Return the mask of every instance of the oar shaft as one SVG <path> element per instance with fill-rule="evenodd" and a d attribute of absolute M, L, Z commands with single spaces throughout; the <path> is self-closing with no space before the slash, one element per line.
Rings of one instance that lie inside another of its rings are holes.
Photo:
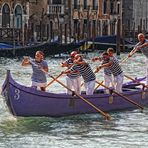
<path fill-rule="evenodd" d="M 83 97 L 81 96 L 75 92 L 75 95 L 80 98 L 89 105 L 93 108 L 103 116 L 107 119 L 109 120 L 110 118 L 111 120 L 111 116 L 108 114 L 104 112 L 90 102 Z M 64 87 L 70 91 L 73 92 L 73 91 L 61 82 L 53 77 L 54 76 L 49 76 L 56 81 Z"/>
<path fill-rule="evenodd" d="M 144 109 L 143 106 L 142 106 L 134 101 L 123 95 L 113 90 L 111 91 L 113 92 L 119 96 L 123 98 L 129 102 L 133 104 L 139 108 L 142 109 Z M 105 88 L 109 90 L 110 90 L 110 88 L 104 85 L 97 81 L 96 82 Z"/>
<path fill-rule="evenodd" d="M 102 83 L 103 84 L 104 81 L 99 82 L 101 83 L 101 84 L 98 84 L 94 90 L 94 91 L 98 90 L 96 89 L 101 86 Z"/>
<path fill-rule="evenodd" d="M 139 84 L 144 86 L 144 87 L 148 88 L 148 86 L 143 83 L 141 83 L 138 81 L 129 76 L 125 75 L 124 74 L 125 77 L 133 81 L 134 81 Z"/>
<path fill-rule="evenodd" d="M 54 79 L 48 83 L 46 87 L 50 86 L 51 84 L 61 76 L 62 76 L 63 73 L 61 73 L 56 77 L 54 78 L 56 79 Z"/>
<path fill-rule="evenodd" d="M 50 82 L 48 83 L 46 87 L 50 86 L 54 81 L 57 81 L 55 80 L 57 79 L 61 76 L 63 75 L 62 71 L 57 77 L 55 77 L 55 79 L 54 79 Z M 75 63 L 71 64 L 69 68 L 73 66 L 74 64 Z"/>
<path fill-rule="evenodd" d="M 123 59 L 120 63 L 120 65 L 127 61 L 129 58 L 130 57 L 127 57 Z"/>
<path fill-rule="evenodd" d="M 136 47 L 134 47 L 134 48 L 128 55 L 128 56 L 121 61 L 120 64 L 122 64 L 128 60 L 129 58 L 135 54 L 137 50 L 136 51 Z"/>

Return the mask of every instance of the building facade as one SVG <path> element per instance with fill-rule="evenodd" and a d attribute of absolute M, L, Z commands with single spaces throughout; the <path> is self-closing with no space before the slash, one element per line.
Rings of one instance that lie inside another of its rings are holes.
<path fill-rule="evenodd" d="M 117 34 L 117 23 L 119 19 L 121 21 L 120 26 L 120 31 L 122 34 L 122 0 L 0 0 L 0 39 L 3 40 L 6 38 L 6 40 L 12 40 L 15 42 L 19 42 L 22 44 L 27 44 L 31 41 L 32 42 L 53 41 L 57 40 L 62 43 L 66 43 L 86 39 L 94 38 L 98 36 L 107 35 L 113 35 Z"/>
<path fill-rule="evenodd" d="M 81 37 L 81 35 L 83 39 L 84 37 L 91 38 L 98 36 L 107 35 L 115 35 L 117 32 L 117 21 L 120 17 L 120 20 L 122 20 L 122 1 L 118 0 L 74 0 L 73 3 L 73 11 L 72 9 L 73 14 L 74 32 L 76 32 L 77 35 Z M 122 29 L 122 25 L 121 27 L 121 31 Z"/>
<path fill-rule="evenodd" d="M 61 38 L 65 37 L 65 42 L 69 41 L 70 42 L 74 40 L 76 41 L 78 40 L 94 38 L 97 36 L 108 35 L 115 35 L 117 32 L 117 21 L 118 19 L 122 20 L 122 1 L 120 0 L 49 0 L 49 14 L 51 34 L 51 38 L 53 38 L 53 36 L 59 32 L 55 30 L 60 30 Z M 120 28 L 122 31 L 122 24 Z"/>
<path fill-rule="evenodd" d="M 148 33 L 148 0 L 123 0 L 123 21 L 125 36 L 134 41 L 135 41 L 136 38 L 138 33 L 141 32 L 145 33 L 144 34 Z"/>
<path fill-rule="evenodd" d="M 1 0 L 0 3 L 0 40 L 4 41 L 8 41 L 15 43 L 19 43 L 23 45 L 28 43 L 30 39 L 34 40 L 34 41 L 38 40 L 42 41 L 44 39 L 42 35 L 42 33 L 47 33 L 44 35 L 47 39 L 48 37 L 47 31 L 45 31 L 45 29 L 47 30 L 48 26 L 46 22 L 47 22 L 48 19 L 47 14 L 47 0 L 41 0 L 43 1 L 35 0 Z"/>

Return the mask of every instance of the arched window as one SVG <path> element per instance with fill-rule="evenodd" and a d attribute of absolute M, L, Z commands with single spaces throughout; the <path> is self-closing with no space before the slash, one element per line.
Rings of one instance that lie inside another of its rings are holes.
<path fill-rule="evenodd" d="M 2 9 L 2 27 L 10 27 L 10 9 L 8 4 L 4 4 L 3 8 Z"/>
<path fill-rule="evenodd" d="M 15 27 L 18 28 L 22 28 L 22 10 L 21 6 L 17 5 L 15 9 Z"/>

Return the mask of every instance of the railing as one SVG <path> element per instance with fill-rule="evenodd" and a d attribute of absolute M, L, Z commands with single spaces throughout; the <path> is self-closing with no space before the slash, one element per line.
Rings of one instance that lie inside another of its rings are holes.
<path fill-rule="evenodd" d="M 4 41 L 8 41 L 6 42 L 10 41 L 10 42 L 14 40 L 18 40 L 19 38 L 19 42 L 22 38 L 22 33 L 21 29 L 6 28 L 0 28 L 0 41 L 3 40 Z"/>
<path fill-rule="evenodd" d="M 49 14 L 58 14 L 56 13 L 60 14 L 64 14 L 64 5 L 49 5 Z"/>

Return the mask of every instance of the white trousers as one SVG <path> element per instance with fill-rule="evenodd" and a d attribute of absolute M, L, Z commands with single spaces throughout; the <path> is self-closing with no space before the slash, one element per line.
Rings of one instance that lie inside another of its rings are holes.
<path fill-rule="evenodd" d="M 120 92 L 118 93 L 122 93 L 122 89 L 123 81 L 124 76 L 123 73 L 119 74 L 118 76 L 114 76 L 114 85 L 115 91 Z"/>
<path fill-rule="evenodd" d="M 46 87 L 47 83 L 40 83 L 32 81 L 32 86 L 31 87 L 39 89 L 41 87 Z"/>
<path fill-rule="evenodd" d="M 108 87 L 113 87 L 114 88 L 113 76 L 111 74 L 111 76 L 104 74 L 104 85 Z M 109 91 L 110 90 L 106 89 L 106 93 L 109 93 Z"/>
<path fill-rule="evenodd" d="M 79 77 L 73 79 L 68 77 L 67 75 L 66 77 L 66 81 L 67 87 L 79 94 L 81 94 L 81 78 Z M 71 95 L 73 93 L 67 89 L 66 93 Z"/>
<path fill-rule="evenodd" d="M 104 82 L 105 86 L 109 87 L 111 87 L 109 86 L 114 87 L 113 81 L 113 77 L 108 75 L 104 74 Z"/>
<path fill-rule="evenodd" d="M 146 85 L 148 85 L 148 57 L 146 60 Z"/>
<path fill-rule="evenodd" d="M 84 84 L 86 92 L 86 95 L 93 95 L 95 86 L 95 80 L 91 81 L 90 81 Z"/>

